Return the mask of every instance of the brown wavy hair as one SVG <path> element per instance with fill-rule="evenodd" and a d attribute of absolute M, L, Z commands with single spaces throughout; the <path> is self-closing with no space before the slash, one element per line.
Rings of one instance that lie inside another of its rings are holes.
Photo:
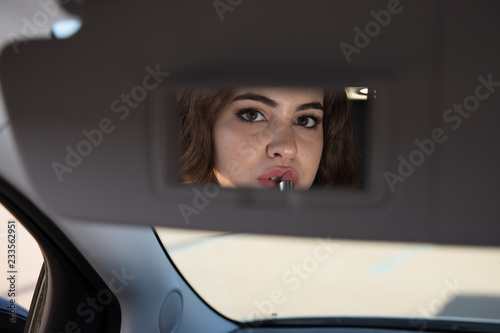
<path fill-rule="evenodd" d="M 177 96 L 177 103 L 180 113 L 180 134 L 179 138 L 180 152 L 180 174 L 182 182 L 186 184 L 207 183 L 218 183 L 214 173 L 214 147 L 212 135 L 213 129 L 220 112 L 230 101 L 233 91 L 229 89 L 203 88 L 182 88 Z M 350 187 L 357 186 L 359 182 L 359 168 L 352 113 L 345 90 L 334 91 L 324 91 L 323 142 L 323 150 L 317 174 L 312 186 L 325 188 L 338 187 Z"/>

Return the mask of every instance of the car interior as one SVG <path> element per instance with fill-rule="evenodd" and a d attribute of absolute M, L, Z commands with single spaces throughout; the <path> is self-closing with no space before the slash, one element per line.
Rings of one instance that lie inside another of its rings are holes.
<path fill-rule="evenodd" d="M 0 62 L 0 202 L 37 241 L 44 258 L 29 307 L 13 312 L 13 297 L 0 293 L 0 328 L 6 332 L 349 332 L 353 333 L 428 332 L 500 332 L 500 261 L 499 154 L 500 88 L 499 1 L 321 1 L 250 1 L 240 0 L 188 1 L 39 0 L 19 20 L 19 32 L 5 27 Z M 354 114 L 361 180 L 360 187 L 285 192 L 247 188 L 229 189 L 208 184 L 186 185 L 179 178 L 179 116 L 176 93 L 185 87 L 321 87 L 346 90 Z M 21 238 L 14 242 L 9 221 L 2 221 L 3 252 L 24 246 Z M 4 276 L 23 276 L 5 261 L 1 264 Z M 0 6 L 3 16 L 9 12 L 7 1 Z M 60 33 L 54 22 L 58 22 L 70 33 Z M 51 31 L 35 36 L 28 31 Z"/>

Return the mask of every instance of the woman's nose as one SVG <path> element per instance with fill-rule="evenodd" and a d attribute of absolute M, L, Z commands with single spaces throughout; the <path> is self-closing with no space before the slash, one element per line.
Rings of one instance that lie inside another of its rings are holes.
<path fill-rule="evenodd" d="M 274 158 L 281 158 L 287 160 L 295 158 L 297 154 L 297 145 L 292 126 L 280 125 L 270 131 L 271 136 L 267 146 L 267 153 L 269 157 Z"/>

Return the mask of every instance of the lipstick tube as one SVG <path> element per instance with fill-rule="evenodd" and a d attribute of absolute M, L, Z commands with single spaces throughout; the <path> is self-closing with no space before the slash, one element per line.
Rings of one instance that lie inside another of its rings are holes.
<path fill-rule="evenodd" d="M 292 175 L 291 171 L 287 171 L 281 178 L 281 180 L 279 184 L 280 191 L 294 191 L 294 184 L 292 180 Z"/>
<path fill-rule="evenodd" d="M 286 180 L 282 180 L 279 184 L 280 191 L 294 191 L 294 183 L 291 181 Z"/>

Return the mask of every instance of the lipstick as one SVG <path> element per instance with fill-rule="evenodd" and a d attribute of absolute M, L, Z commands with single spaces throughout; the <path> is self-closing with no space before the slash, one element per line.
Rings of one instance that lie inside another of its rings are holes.
<path fill-rule="evenodd" d="M 299 178 L 297 174 L 292 168 L 288 167 L 275 167 L 268 170 L 258 177 L 257 180 L 263 187 L 268 188 L 279 188 L 280 183 L 284 182 L 285 190 L 293 190 L 294 185 L 299 182 Z"/>
<path fill-rule="evenodd" d="M 292 180 L 292 172 L 290 171 L 288 171 L 284 174 L 283 174 L 279 183 L 280 192 L 281 191 L 294 191 L 294 184 Z"/>

